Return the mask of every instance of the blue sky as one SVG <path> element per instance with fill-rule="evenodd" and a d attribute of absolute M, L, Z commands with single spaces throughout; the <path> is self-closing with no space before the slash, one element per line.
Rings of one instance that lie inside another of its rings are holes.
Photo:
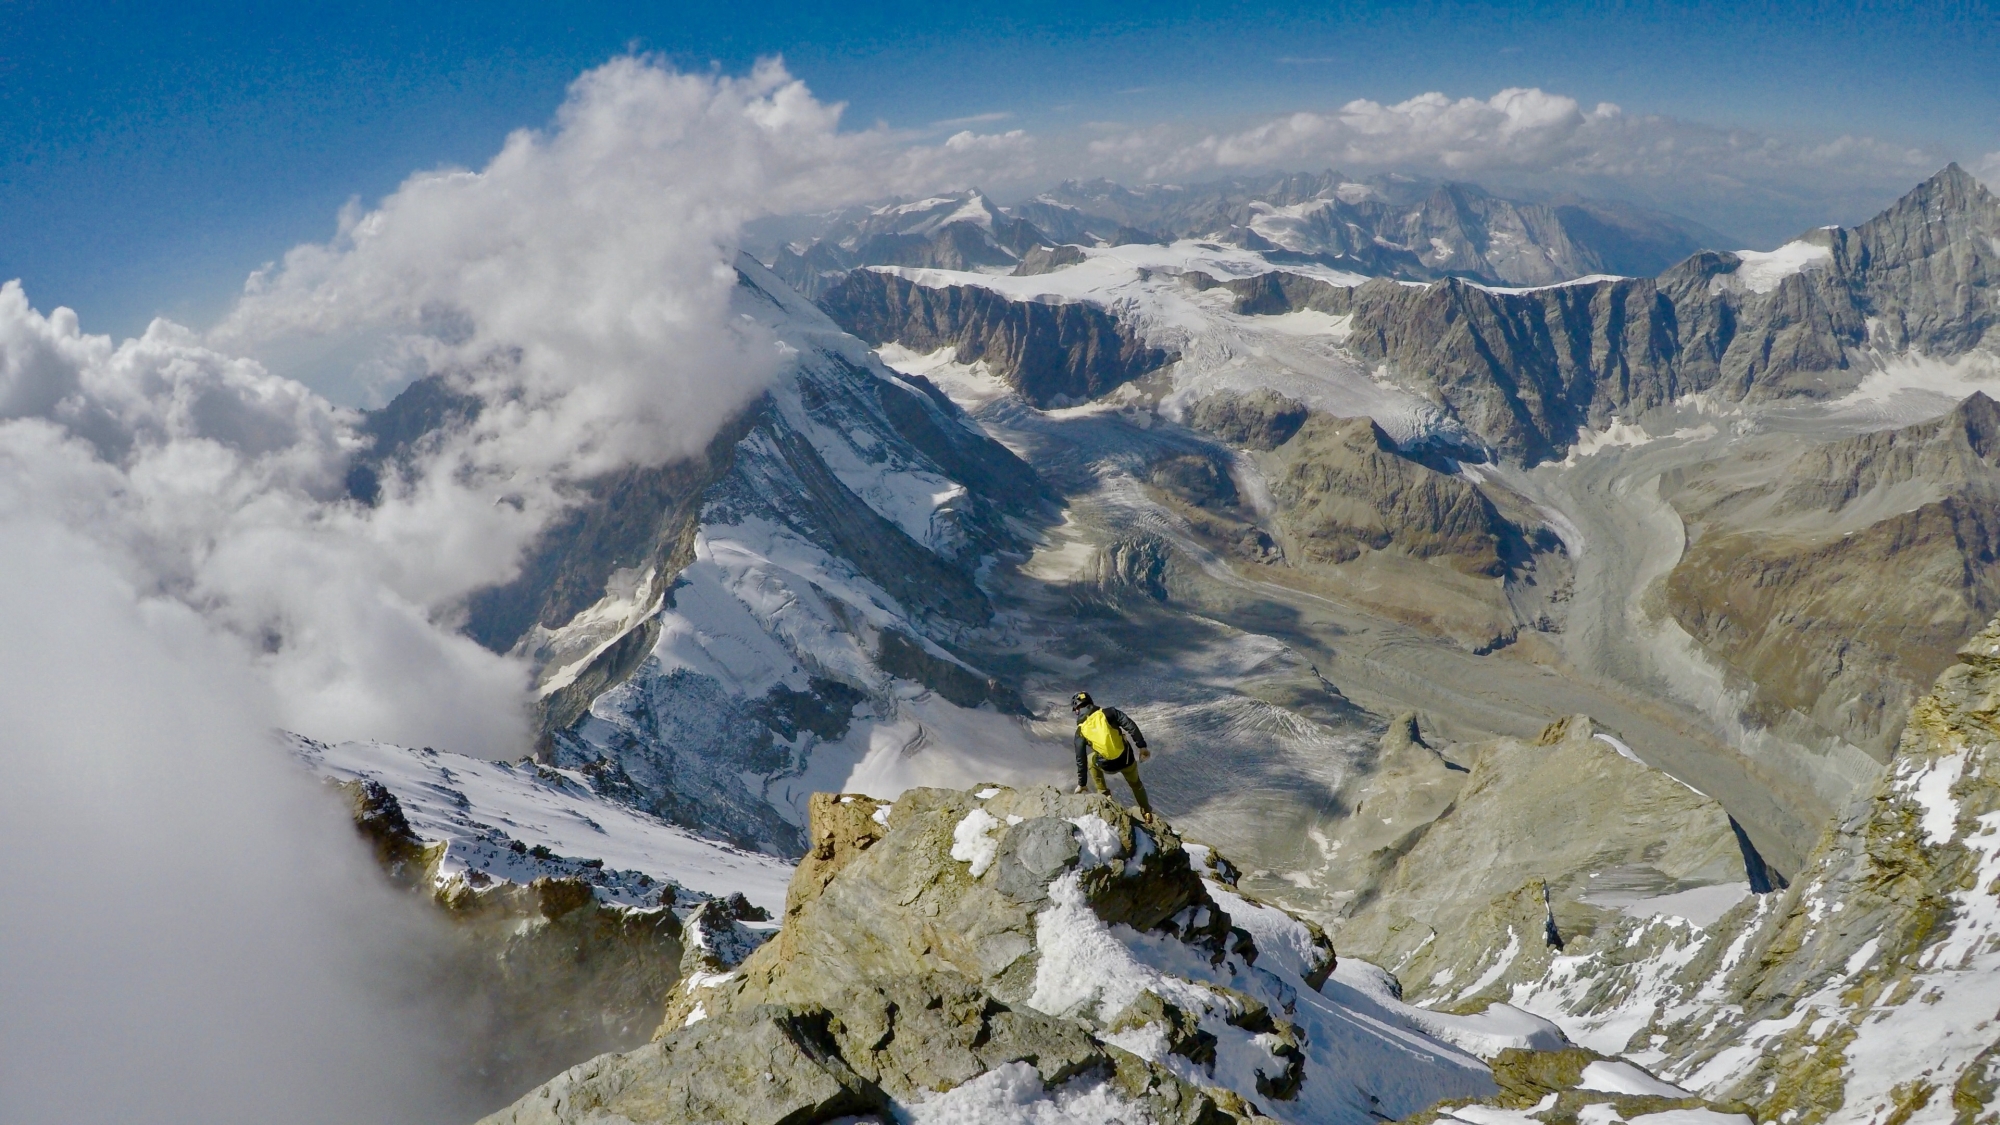
<path fill-rule="evenodd" d="M 1955 158 L 1974 163 L 2000 148 L 2000 21 L 1982 5 L 1346 5 L 1194 4 L 1164 8 L 1084 3 L 817 5 L 729 4 L 65 4 L 0 0 L 0 278 L 22 277 L 37 307 L 75 306 L 89 330 L 134 333 L 156 312 L 199 324 L 213 318 L 247 272 L 299 241 L 325 239 L 344 200 L 374 201 L 416 169 L 484 163 L 512 127 L 544 124 L 577 73 L 626 50 L 655 51 L 682 68 L 738 70 L 775 53 L 823 99 L 849 103 L 848 123 L 926 131 L 1023 129 L 1058 142 L 1107 128 L 1163 125 L 1187 135 L 1240 128 L 1295 110 L 1330 110 L 1358 97 L 1390 104 L 1428 91 L 1482 99 L 1516 85 L 1699 126 L 1813 142 L 1851 133 L 1917 153 L 1885 170 L 1871 154 L 1762 181 L 1755 202 L 1732 203 L 1725 188 L 1687 189 L 1670 174 L 1593 186 L 1679 210 L 1755 242 L 1813 222 L 1857 220 L 1917 177 L 1908 169 Z M 1533 191 L 1533 168 L 1464 177 Z"/>

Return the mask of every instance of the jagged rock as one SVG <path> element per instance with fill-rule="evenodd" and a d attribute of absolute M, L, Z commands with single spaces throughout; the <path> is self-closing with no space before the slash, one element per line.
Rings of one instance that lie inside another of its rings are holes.
<path fill-rule="evenodd" d="M 888 813 L 893 830 L 852 855 L 815 896 L 800 896 L 777 940 L 744 963 L 734 980 L 676 998 L 662 1027 L 673 1027 L 699 1004 L 707 1013 L 760 1002 L 829 1002 L 837 991 L 874 981 L 949 969 L 988 988 L 1004 1003 L 1021 1003 L 1033 991 L 1036 902 L 1046 901 L 1046 883 L 1072 866 L 1081 854 L 1069 819 L 1089 815 L 1113 827 L 1124 855 L 1134 855 L 1146 838 L 1148 878 L 1123 878 L 1123 868 L 1097 867 L 1078 875 L 1092 908 L 1104 921 L 1146 930 L 1192 906 L 1207 904 L 1208 896 L 1177 840 L 1151 832 L 1103 795 L 1061 795 L 1052 790 L 1003 791 L 983 802 L 956 791 L 917 789 L 905 793 Z M 950 861 L 959 827 L 975 811 L 995 822 L 990 854 L 976 870 Z M 1044 890 L 1024 904 L 1031 879 Z"/>
<path fill-rule="evenodd" d="M 630 909 L 599 902 L 591 885 L 580 880 L 539 878 L 529 885 L 487 881 L 481 888 L 454 876 L 437 889 L 436 898 L 450 922 L 445 945 L 432 968 L 439 990 L 454 997 L 462 1037 L 477 1048 L 477 1064 L 494 1085 L 520 1087 L 576 1060 L 642 1043 L 680 977 L 684 949 L 682 925 L 670 909 Z"/>
<path fill-rule="evenodd" d="M 369 843 L 377 863 L 388 876 L 402 886 L 413 889 L 428 886 L 437 859 L 436 850 L 426 845 L 411 827 L 395 794 L 379 782 L 370 778 L 335 784 L 348 799 L 350 814 L 357 829 Z"/>
<path fill-rule="evenodd" d="M 1426 1125 L 1438 1121 L 1480 1122 L 1483 1107 L 1530 1112 L 1533 1119 L 1551 1125 L 1574 1125 L 1587 1121 L 1628 1121 L 1675 1110 L 1694 1111 L 1709 1125 L 1749 1125 L 1755 1116 L 1752 1107 L 1734 1102 L 1714 1103 L 1677 1089 L 1627 1060 L 1613 1059 L 1581 1047 L 1545 1052 L 1510 1047 L 1491 1060 L 1499 1094 L 1485 1099 L 1448 1101 L 1404 1121 L 1406 1125 Z M 1612 1084 L 1630 1087 L 1622 1092 L 1604 1088 Z"/>
<path fill-rule="evenodd" d="M 798 914 L 809 902 L 818 897 L 839 871 L 887 834 L 890 804 L 862 794 L 813 793 L 808 802 L 808 847 L 787 890 L 785 916 L 787 920 Z"/>
<path fill-rule="evenodd" d="M 756 928 L 744 924 L 769 922 L 769 912 L 750 903 L 737 892 L 725 898 L 711 899 L 697 905 L 683 920 L 685 951 L 679 973 L 684 980 L 693 978 L 697 973 L 711 975 L 725 973 L 735 968 L 770 937 L 774 927 Z"/>
<path fill-rule="evenodd" d="M 1131 1032 L 1157 1027 L 1165 1037 L 1168 1051 L 1186 1058 L 1199 1065 L 1212 1065 L 1215 1060 L 1217 1039 L 1214 1034 L 1202 1029 L 1197 1016 L 1147 990 L 1109 1022 L 1107 1030 L 1114 1033 Z"/>
<path fill-rule="evenodd" d="M 1049 273 L 1086 261 L 1086 256 L 1079 247 L 1072 245 L 1059 245 L 1051 247 L 1036 247 L 1029 250 L 1022 258 L 1019 265 L 1012 271 L 1014 276 L 1031 276 Z"/>
<path fill-rule="evenodd" d="M 821 296 L 819 303 L 842 328 L 871 343 L 897 342 L 922 353 L 953 346 L 961 363 L 983 362 L 1037 406 L 1085 402 L 1173 361 L 1177 356 L 1139 340 L 1109 312 L 1092 304 L 1012 301 L 991 290 L 974 286 L 926 287 L 890 273 L 859 269 Z"/>
<path fill-rule="evenodd" d="M 486 1125 L 583 1125 L 589 1123 L 725 1122 L 746 1125 L 802 1125 L 883 1108 L 883 1096 L 840 1058 L 828 1027 L 833 1016 L 823 1009 L 800 1012 L 777 1006 L 762 1006 L 701 1023 L 622 1056 L 605 1056 L 577 1065 L 504 1110 L 481 1120 Z"/>

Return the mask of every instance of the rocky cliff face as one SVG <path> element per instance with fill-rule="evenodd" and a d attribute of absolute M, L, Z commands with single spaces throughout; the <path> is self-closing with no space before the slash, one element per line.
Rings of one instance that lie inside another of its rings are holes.
<path fill-rule="evenodd" d="M 921 353 L 953 346 L 961 363 L 986 362 L 993 372 L 1039 407 L 1082 403 L 1171 362 L 1176 356 L 1144 343 L 1107 311 L 1087 303 L 1012 301 L 984 288 L 964 286 L 931 288 L 887 272 L 859 269 L 823 293 L 818 302 L 840 326 L 871 343 L 895 342 Z"/>
<path fill-rule="evenodd" d="M 516 1090 L 575 1060 L 640 1042 L 679 978 L 684 928 L 670 909 L 634 907 L 600 899 L 585 879 L 543 876 L 519 883 L 466 873 L 441 874 L 446 845 L 427 839 L 413 829 L 396 794 L 375 780 L 342 782 L 357 826 L 385 871 L 396 883 L 434 901 L 447 925 L 427 967 L 433 988 L 454 998 L 455 1028 L 469 1046 L 467 1062 L 481 1073 L 483 1088 Z M 676 889 L 663 887 L 671 904 Z"/>
<path fill-rule="evenodd" d="M 1227 884 L 1228 864 L 1099 797 L 989 786 L 974 792 L 913 789 L 892 805 L 853 795 L 822 795 L 813 801 L 812 851 L 794 879 L 781 932 L 726 974 L 692 977 L 679 992 L 653 1045 L 581 1064 L 488 1121 L 509 1123 L 698 1120 L 821 1122 L 837 1119 L 1030 1121 L 1057 1110 L 1076 1120 L 1139 1120 L 1212 1124 L 1269 1115 L 1284 1121 L 1363 1122 L 1412 1114 L 1442 1096 L 1478 1096 L 1494 1089 L 1485 1065 L 1416 1028 L 1421 1023 L 1497 1050 L 1548 1034 L 1532 1021 L 1508 1034 L 1473 1019 L 1419 1013 L 1372 986 L 1377 977 L 1334 978 L 1334 952 L 1316 928 L 1242 897 Z"/>
<path fill-rule="evenodd" d="M 1672 474 L 1661 486 L 1688 523 L 1690 543 L 1664 586 L 1673 616 L 1720 661 L 1754 682 L 1754 703 L 1763 722 L 1775 724 L 1792 712 L 1885 758 L 1915 696 L 1951 661 L 1957 646 L 2000 609 L 2000 407 L 1979 393 L 1938 421 L 1862 434 L 1812 447 L 1775 472 L 1759 461 L 1719 461 Z"/>

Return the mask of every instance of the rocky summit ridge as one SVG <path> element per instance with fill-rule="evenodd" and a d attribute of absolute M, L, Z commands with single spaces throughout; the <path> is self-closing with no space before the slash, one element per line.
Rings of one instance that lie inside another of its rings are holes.
<path fill-rule="evenodd" d="M 690 973 L 676 992 L 653 1044 L 581 1063 L 489 1119 L 490 1125 L 626 1121 L 1047 1120 L 1184 1122 L 1212 1125 L 1267 1116 L 1297 1122 L 1363 1122 L 1411 1115 L 1442 1098 L 1475 1098 L 1497 1090 L 1479 1051 L 1564 1045 L 1552 1026 L 1514 1010 L 1484 1018 L 1429 1013 L 1403 1005 L 1372 966 L 1341 966 L 1319 927 L 1238 893 L 1227 861 L 1099 795 L 987 786 L 971 791 L 912 789 L 892 804 L 850 793 L 812 799 L 811 848 L 793 880 L 779 933 L 725 970 Z M 1028 1117 L 1036 1103 L 1069 1116 Z"/>

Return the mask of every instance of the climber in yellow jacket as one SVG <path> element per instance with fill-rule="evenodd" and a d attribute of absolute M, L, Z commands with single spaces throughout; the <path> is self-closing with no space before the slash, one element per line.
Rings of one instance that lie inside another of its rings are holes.
<path fill-rule="evenodd" d="M 1136 764 L 1151 757 L 1143 733 L 1131 718 L 1115 708 L 1099 708 L 1087 692 L 1079 692 L 1072 699 L 1072 709 L 1077 721 L 1075 744 L 1077 775 L 1076 793 L 1085 792 L 1086 784 L 1109 796 L 1105 772 L 1117 772 L 1125 779 L 1141 812 L 1149 817 L 1152 813 L 1147 794 Z"/>

